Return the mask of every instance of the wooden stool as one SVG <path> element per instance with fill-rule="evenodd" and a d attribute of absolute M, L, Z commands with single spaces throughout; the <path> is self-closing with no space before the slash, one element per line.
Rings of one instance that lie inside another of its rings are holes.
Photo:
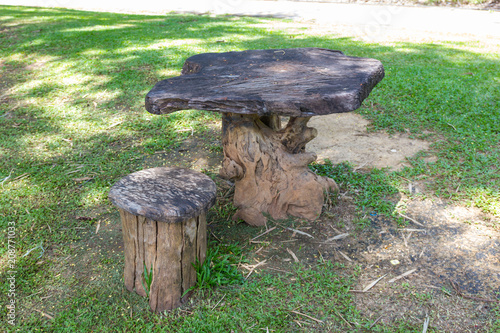
<path fill-rule="evenodd" d="M 119 208 L 123 229 L 125 259 L 124 280 L 126 288 L 142 296 L 149 296 L 149 303 L 153 311 L 160 312 L 178 307 L 190 295 L 184 295 L 187 290 L 196 284 L 197 276 L 192 264 L 198 259 L 202 264 L 205 259 L 207 242 L 206 233 L 206 212 L 216 201 L 216 185 L 208 176 L 189 169 L 157 167 L 133 173 L 119 180 L 110 190 L 109 197 L 112 203 Z M 149 295 L 144 288 L 147 288 L 150 281 Z M 152 271 L 152 280 L 146 278 Z"/>

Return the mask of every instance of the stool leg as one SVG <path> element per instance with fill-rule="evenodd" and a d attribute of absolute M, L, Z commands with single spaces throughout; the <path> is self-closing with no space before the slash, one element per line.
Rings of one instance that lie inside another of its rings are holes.
<path fill-rule="evenodd" d="M 153 283 L 151 287 L 150 300 L 150 305 L 153 311 L 160 312 L 167 310 L 171 310 L 187 300 L 190 295 L 187 291 L 196 284 L 197 278 L 196 271 L 193 265 L 198 257 L 201 263 L 205 261 L 207 244 L 206 231 L 206 222 L 205 213 L 199 216 L 185 221 L 181 223 L 164 223 L 158 222 L 157 256 L 156 265 L 154 268 Z"/>
<path fill-rule="evenodd" d="M 181 296 L 181 278 L 182 274 L 181 269 L 181 257 L 183 240 L 182 233 L 182 223 L 164 223 L 158 222 L 156 262 L 153 273 L 153 278 L 150 295 L 150 306 L 153 311 L 160 312 L 180 306 Z"/>
<path fill-rule="evenodd" d="M 204 213 L 198 217 L 198 230 L 196 254 L 198 259 L 200 263 L 204 262 L 206 258 L 207 244 L 207 231 L 206 214 Z"/>
<path fill-rule="evenodd" d="M 141 216 L 137 216 L 137 236 L 135 244 L 135 279 L 135 290 L 138 295 L 145 297 L 147 296 L 146 292 L 143 286 L 144 280 L 143 276 L 144 274 L 145 254 L 144 243 L 144 227 L 145 217 Z"/>
<path fill-rule="evenodd" d="M 197 277 L 196 272 L 192 264 L 196 262 L 197 246 L 197 238 L 198 218 L 192 218 L 182 223 L 183 227 L 183 246 L 181 263 L 182 275 L 182 296 L 183 294 L 182 303 L 190 296 L 188 294 L 184 295 L 188 289 L 195 285 Z"/>
<path fill-rule="evenodd" d="M 120 214 L 122 223 L 122 231 L 124 243 L 124 254 L 125 258 L 124 277 L 124 282 L 126 287 L 130 292 L 134 291 L 135 281 L 135 270 L 136 266 L 135 261 L 136 253 L 135 253 L 137 238 L 137 217 L 121 209 L 119 210 Z"/>
<path fill-rule="evenodd" d="M 207 240 L 206 234 L 207 230 L 205 212 L 199 216 L 180 223 L 169 223 L 153 221 L 140 216 L 136 216 L 120 209 L 120 214 L 123 227 L 124 251 L 125 257 L 124 280 L 127 290 L 133 291 L 142 296 L 147 296 L 145 289 L 146 283 L 144 275 L 144 264 L 148 272 L 153 272 L 149 295 L 149 304 L 153 311 L 160 312 L 178 307 L 191 296 L 185 292 L 195 285 L 197 280 L 196 270 L 193 266 L 197 258 L 202 264 L 206 258 Z"/>

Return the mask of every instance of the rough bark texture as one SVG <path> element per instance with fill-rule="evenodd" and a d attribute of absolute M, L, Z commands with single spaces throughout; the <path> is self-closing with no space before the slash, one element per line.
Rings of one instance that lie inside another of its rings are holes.
<path fill-rule="evenodd" d="M 194 109 L 245 114 L 258 114 L 262 116 L 276 115 L 302 117 L 352 111 L 358 108 L 374 87 L 384 76 L 384 68 L 379 60 L 347 56 L 339 51 L 316 48 L 297 48 L 295 49 L 261 50 L 252 50 L 237 52 L 198 54 L 187 59 L 180 76 L 158 82 L 146 97 L 146 108 L 150 113 L 161 114 L 188 109 Z"/>
<path fill-rule="evenodd" d="M 190 295 L 184 293 L 196 283 L 196 272 L 192 264 L 198 259 L 202 264 L 206 256 L 207 242 L 205 213 L 215 203 L 216 191 L 215 183 L 207 176 L 189 169 L 171 168 L 154 168 L 136 172 L 121 179 L 110 189 L 109 198 L 119 208 L 123 229 L 125 259 L 124 280 L 127 290 L 133 291 L 142 296 L 148 296 L 144 288 L 147 284 L 144 273 L 144 264 L 148 273 L 153 271 L 149 295 L 150 308 L 154 311 L 159 312 L 177 307 Z"/>
<path fill-rule="evenodd" d="M 316 159 L 315 153 L 304 153 L 305 144 L 314 138 L 317 133 L 315 129 L 306 126 L 308 118 L 291 118 L 286 127 L 282 129 L 273 129 L 263 123 L 258 115 L 223 114 L 223 139 L 224 157 L 220 173 L 222 177 L 235 181 L 234 203 L 238 210 L 233 219 L 242 219 L 250 225 L 258 226 L 265 225 L 267 219 L 262 213 L 268 213 L 275 219 L 283 219 L 290 215 L 312 220 L 319 216 L 324 202 L 324 191 L 336 191 L 337 187 L 334 181 L 326 177 L 318 176 L 308 169 L 308 164 Z"/>
<path fill-rule="evenodd" d="M 205 261 L 207 245 L 205 214 L 179 223 L 168 223 L 155 221 L 134 215 L 120 208 L 123 230 L 125 261 L 124 279 L 127 290 L 133 291 L 142 296 L 148 296 L 143 286 L 147 286 L 144 275 L 144 264 L 148 272 L 154 271 L 149 293 L 149 303 L 152 310 L 156 312 L 160 312 L 178 307 L 189 297 L 189 293 L 184 295 L 187 290 L 196 284 L 196 271 L 192 265 L 198 258 L 201 263 Z"/>

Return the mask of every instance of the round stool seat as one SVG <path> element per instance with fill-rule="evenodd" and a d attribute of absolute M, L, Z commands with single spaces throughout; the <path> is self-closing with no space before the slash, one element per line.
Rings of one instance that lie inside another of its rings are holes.
<path fill-rule="evenodd" d="M 128 212 L 158 221 L 171 223 L 180 222 L 197 216 L 204 212 L 214 205 L 216 198 L 216 185 L 208 176 L 189 169 L 158 167 L 136 172 L 122 178 L 112 187 L 109 193 L 109 198 L 114 205 Z"/>

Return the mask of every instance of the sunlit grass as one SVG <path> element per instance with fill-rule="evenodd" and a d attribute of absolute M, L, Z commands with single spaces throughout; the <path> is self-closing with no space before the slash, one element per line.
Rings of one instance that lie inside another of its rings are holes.
<path fill-rule="evenodd" d="M 98 31 L 103 31 L 121 29 L 134 27 L 134 25 L 130 24 L 118 24 L 114 25 L 97 25 L 89 27 L 77 28 L 69 29 L 61 31 L 64 32 L 77 32 Z"/>

